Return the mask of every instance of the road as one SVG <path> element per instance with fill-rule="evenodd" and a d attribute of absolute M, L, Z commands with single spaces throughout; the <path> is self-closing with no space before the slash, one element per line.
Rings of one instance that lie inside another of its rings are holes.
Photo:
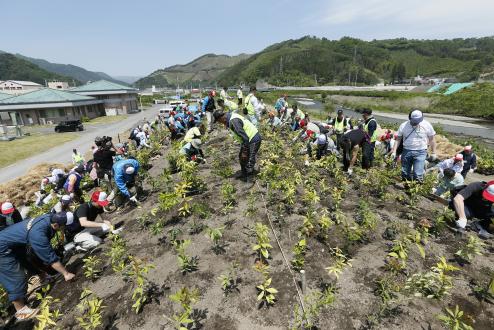
<path fill-rule="evenodd" d="M 110 124 L 96 125 L 92 126 L 89 130 L 80 133 L 81 136 L 71 141 L 57 147 L 52 148 L 46 151 L 15 163 L 4 168 L 0 168 L 0 183 L 4 183 L 21 176 L 27 173 L 30 168 L 42 163 L 71 163 L 71 157 L 72 149 L 77 149 L 83 153 L 86 153 L 94 143 L 95 137 L 105 135 L 110 136 L 114 136 L 129 129 L 144 118 L 153 119 L 159 111 L 160 106 L 156 105 L 149 109 L 130 116 L 124 120 Z M 128 136 L 124 136 L 122 140 L 126 140 Z"/>

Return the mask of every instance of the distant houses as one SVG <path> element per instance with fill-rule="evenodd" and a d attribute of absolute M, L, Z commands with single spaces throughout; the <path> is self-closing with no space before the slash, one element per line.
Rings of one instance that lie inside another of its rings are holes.
<path fill-rule="evenodd" d="M 125 114 L 138 111 L 137 94 L 137 89 L 103 80 L 99 80 L 82 86 L 64 90 L 65 85 L 59 83 L 51 86 L 55 88 L 45 88 L 40 85 L 34 89 L 34 85 L 25 84 L 11 84 L 8 80 L 4 86 L 11 88 L 26 88 L 33 87 L 30 91 L 25 90 L 17 95 L 13 95 L 12 90 L 8 93 L 0 88 L 0 125 L 40 125 L 61 122 L 59 121 L 87 118 L 94 118 L 100 116 Z"/>
<path fill-rule="evenodd" d="M 37 83 L 29 81 L 8 80 L 4 81 L 0 80 L 0 92 L 8 94 L 16 95 L 36 90 L 43 88 L 43 86 Z"/>

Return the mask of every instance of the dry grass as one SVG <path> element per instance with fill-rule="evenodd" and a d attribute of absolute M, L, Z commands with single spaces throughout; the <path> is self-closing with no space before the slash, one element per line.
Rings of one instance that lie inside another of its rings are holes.
<path fill-rule="evenodd" d="M 84 123 L 85 124 L 107 124 L 121 121 L 126 119 L 129 117 L 126 115 L 118 115 L 116 116 L 103 116 L 92 119 L 88 122 Z"/>
<path fill-rule="evenodd" d="M 40 184 L 43 177 L 51 175 L 50 168 L 61 168 L 67 170 L 69 169 L 65 165 L 60 163 L 42 163 L 30 169 L 27 174 L 21 177 L 0 185 L 0 201 L 9 201 L 18 206 L 26 204 L 35 200 L 35 196 L 34 193 L 40 189 Z"/>
<path fill-rule="evenodd" d="M 11 141 L 0 141 L 0 154 L 7 156 L 3 157 L 0 157 L 0 168 L 5 167 L 18 161 L 43 152 L 51 148 L 62 144 L 72 140 L 79 136 L 75 133 L 65 133 L 39 134 L 40 133 Z"/>

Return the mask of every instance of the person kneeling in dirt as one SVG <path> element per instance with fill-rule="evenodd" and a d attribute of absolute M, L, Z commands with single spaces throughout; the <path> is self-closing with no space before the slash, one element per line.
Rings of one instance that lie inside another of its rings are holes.
<path fill-rule="evenodd" d="M 63 187 L 66 193 L 73 199 L 78 201 L 82 201 L 82 191 L 80 185 L 85 169 L 83 165 L 79 165 L 70 172 L 67 178 Z"/>
<path fill-rule="evenodd" d="M 262 140 L 262 138 L 257 129 L 251 122 L 242 116 L 236 113 L 227 113 L 220 111 L 216 111 L 214 114 L 215 121 L 222 123 L 232 131 L 234 137 L 241 145 L 239 156 L 239 160 L 241 168 L 240 179 L 247 180 L 248 177 L 255 174 L 254 169 L 256 161 L 256 156 L 259 150 Z"/>
<path fill-rule="evenodd" d="M 91 196 L 91 201 L 81 204 L 74 213 L 74 220 L 72 224 L 66 226 L 65 230 L 66 242 L 74 242 L 77 250 L 87 250 L 95 248 L 102 243 L 101 237 L 108 233 L 111 228 L 111 224 L 109 221 L 95 222 L 98 216 L 104 212 L 103 208 L 109 204 L 106 193 L 102 191 L 96 191 Z"/>
<path fill-rule="evenodd" d="M 66 224 L 70 224 L 73 220 L 73 215 L 70 213 L 46 214 L 31 220 L 25 220 L 11 226 L 0 232 L 0 284 L 4 287 L 8 294 L 9 301 L 12 302 L 16 310 L 16 315 L 17 320 L 25 320 L 33 318 L 38 312 L 38 309 L 32 309 L 25 305 L 25 297 L 27 289 L 27 276 L 23 264 L 26 259 L 28 247 L 45 264 L 49 265 L 55 270 L 64 276 L 66 281 L 73 279 L 75 275 L 67 271 L 51 246 L 50 241 L 58 230 L 62 230 Z"/>
<path fill-rule="evenodd" d="M 72 198 L 69 196 L 71 195 L 63 195 L 60 199 L 53 207 L 51 210 L 52 213 L 56 213 L 65 212 L 71 211 L 70 208 L 72 204 Z"/>
<path fill-rule="evenodd" d="M 494 230 L 491 220 L 494 216 L 493 203 L 494 205 L 494 181 L 488 182 L 475 182 L 458 189 L 453 199 L 449 205 L 451 209 L 455 210 L 458 219 L 456 222 L 456 226 L 461 230 L 465 229 L 468 220 L 475 218 L 482 220 L 479 224 L 482 228 L 476 228 L 481 236 L 486 237 L 491 237 L 492 235 L 487 232 L 486 229 Z"/>
<path fill-rule="evenodd" d="M 342 149 L 344 170 L 349 174 L 353 174 L 353 167 L 357 159 L 358 153 L 360 147 L 363 149 L 368 148 L 370 143 L 368 134 L 364 130 L 362 127 L 345 132 L 343 136 L 340 143 L 340 148 Z M 366 169 L 370 167 L 370 159 L 368 159 L 368 153 L 362 152 L 362 168 Z"/>
<path fill-rule="evenodd" d="M 199 127 L 193 127 L 188 130 L 185 135 L 183 140 L 185 143 L 189 143 L 190 142 L 194 139 L 200 139 L 205 131 L 205 127 L 206 126 L 202 125 Z"/>
<path fill-rule="evenodd" d="M 9 202 L 5 202 L 1 204 L 0 225 L 0 231 L 16 223 L 22 222 L 23 220 L 22 216 L 15 206 L 11 203 Z"/>
<path fill-rule="evenodd" d="M 433 190 L 433 194 L 440 196 L 456 188 L 464 185 L 464 180 L 461 174 L 456 172 L 451 168 L 446 168 L 443 172 L 438 174 L 438 179 L 439 183 Z"/>
<path fill-rule="evenodd" d="M 140 165 L 138 161 L 134 159 L 125 159 L 117 162 L 113 165 L 113 174 L 115 182 L 119 190 L 119 194 L 123 196 L 125 199 L 137 204 L 137 191 L 135 196 L 131 196 L 128 188 L 135 186 L 139 191 L 139 187 L 136 186 L 136 179 Z M 113 196 L 111 196 L 110 200 L 113 200 Z"/>
<path fill-rule="evenodd" d="M 205 159 L 201 146 L 202 143 L 200 139 L 193 139 L 192 141 L 187 143 L 181 148 L 179 152 L 181 155 L 185 155 L 188 161 L 197 161 L 199 162 L 205 160 Z"/>

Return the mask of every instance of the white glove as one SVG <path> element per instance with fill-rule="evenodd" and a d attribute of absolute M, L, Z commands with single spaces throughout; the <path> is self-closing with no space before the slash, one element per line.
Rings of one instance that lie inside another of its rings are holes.
<path fill-rule="evenodd" d="M 470 168 L 469 173 L 473 173 L 475 169 L 471 169 Z"/>
<path fill-rule="evenodd" d="M 465 228 L 467 223 L 467 219 L 465 218 L 459 218 L 456 222 L 457 227 L 460 228 L 464 229 Z"/>
<path fill-rule="evenodd" d="M 396 157 L 396 150 L 394 153 L 393 151 L 390 155 L 392 159 L 395 159 Z"/>
<path fill-rule="evenodd" d="M 71 198 L 72 200 L 74 197 L 74 193 L 70 193 L 70 195 L 69 195 Z"/>
<path fill-rule="evenodd" d="M 347 171 L 347 172 L 349 175 L 353 174 L 353 169 L 351 168 L 350 167 Z"/>
<path fill-rule="evenodd" d="M 110 228 L 107 224 L 103 223 L 101 227 L 101 229 L 105 232 L 109 231 Z"/>
<path fill-rule="evenodd" d="M 432 161 L 436 161 L 437 159 L 437 155 L 434 153 L 430 155 L 431 162 Z"/>
<path fill-rule="evenodd" d="M 136 196 L 133 196 L 129 198 L 129 200 L 135 203 L 139 203 L 138 202 L 136 198 Z"/>
<path fill-rule="evenodd" d="M 305 166 L 309 166 L 310 164 L 309 160 L 305 160 L 305 164 L 304 162 Z"/>

